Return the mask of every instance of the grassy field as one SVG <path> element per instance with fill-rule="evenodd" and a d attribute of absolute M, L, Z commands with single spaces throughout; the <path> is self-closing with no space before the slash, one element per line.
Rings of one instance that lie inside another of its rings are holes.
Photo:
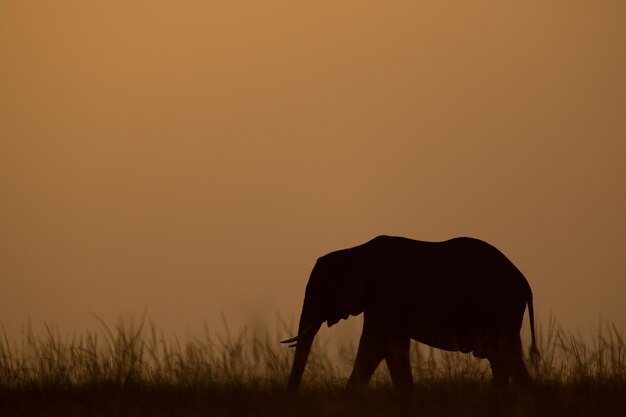
<path fill-rule="evenodd" d="M 385 365 L 381 365 L 367 390 L 354 393 L 343 392 L 343 387 L 355 353 L 355 346 L 342 346 L 331 355 L 328 345 L 318 343 L 314 346 L 301 391 L 296 395 L 287 394 L 283 389 L 290 369 L 292 351 L 276 343 L 287 332 L 243 329 L 234 336 L 213 337 L 207 332 L 202 338 L 182 342 L 167 339 L 144 320 L 137 325 L 119 323 L 114 328 L 102 323 L 101 331 L 70 338 L 62 336 L 54 327 L 48 327 L 45 336 L 36 336 L 26 327 L 18 340 L 10 340 L 4 333 L 0 342 L 0 416 L 326 416 L 626 416 L 626 346 L 620 332 L 611 324 L 604 323 L 591 343 L 564 333 L 552 320 L 546 332 L 540 332 L 539 342 L 542 358 L 537 368 L 532 370 L 537 384 L 532 390 L 521 392 L 512 387 L 496 391 L 490 385 L 488 363 L 463 354 L 437 351 L 415 343 L 412 347 L 412 364 L 416 386 L 408 392 L 398 392 L 391 387 Z"/>

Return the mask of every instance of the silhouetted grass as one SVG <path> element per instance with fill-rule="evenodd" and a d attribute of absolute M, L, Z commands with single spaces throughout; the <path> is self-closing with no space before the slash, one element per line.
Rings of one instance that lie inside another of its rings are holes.
<path fill-rule="evenodd" d="M 515 415 L 626 416 L 626 344 L 614 324 L 604 323 L 591 343 L 564 332 L 551 319 L 546 333 L 540 332 L 539 343 L 542 357 L 536 369 L 531 369 L 537 383 L 533 390 L 521 392 L 514 389 L 494 390 L 489 383 L 490 373 L 487 361 L 480 361 L 469 355 L 439 351 L 415 343 L 412 348 L 412 365 L 416 386 L 408 392 L 398 392 L 391 387 L 385 366 L 381 366 L 367 390 L 350 394 L 342 391 L 356 351 L 355 346 L 341 346 L 335 355 L 320 342 L 314 345 L 301 391 L 295 397 L 283 391 L 290 368 L 292 352 L 277 342 L 289 333 L 283 328 L 272 333 L 267 329 L 244 328 L 234 336 L 226 329 L 225 336 L 212 336 L 207 329 L 202 337 L 183 342 L 166 338 L 143 318 L 139 323 L 119 323 L 112 328 L 103 322 L 101 331 L 70 337 L 63 337 L 56 327 L 47 326 L 44 336 L 35 336 L 27 326 L 18 340 L 9 340 L 4 330 L 0 336 L 0 416 L 20 415 L 99 416 L 232 415 L 285 416 L 356 415 L 370 416 L 407 415 L 436 416 L 447 415 L 488 416 Z"/>

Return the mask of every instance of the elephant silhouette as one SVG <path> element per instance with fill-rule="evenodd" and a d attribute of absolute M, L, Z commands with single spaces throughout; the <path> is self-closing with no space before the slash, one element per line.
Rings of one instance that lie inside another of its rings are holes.
<path fill-rule="evenodd" d="M 394 386 L 409 386 L 413 384 L 409 355 L 410 339 L 438 348 L 450 351 L 472 352 L 475 357 L 489 359 L 494 385 L 505 385 L 511 378 L 515 384 L 528 385 L 531 379 L 523 360 L 520 332 L 525 310 L 528 305 L 531 334 L 530 358 L 538 358 L 535 340 L 533 303 L 531 289 L 525 277 L 503 253 L 486 242 L 473 238 L 461 237 L 441 242 L 428 242 L 390 236 L 379 236 L 359 246 L 332 252 L 318 259 L 311 273 L 306 289 L 297 336 L 281 342 L 296 348 L 287 388 L 295 391 L 300 384 L 314 337 L 324 321 L 330 327 L 342 319 L 364 312 L 364 324 L 354 365 L 347 388 L 365 387 L 381 361 L 385 360 Z"/>

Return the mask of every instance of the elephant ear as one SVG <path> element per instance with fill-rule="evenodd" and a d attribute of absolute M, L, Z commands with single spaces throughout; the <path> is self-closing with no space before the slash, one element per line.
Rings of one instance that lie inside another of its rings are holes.
<path fill-rule="evenodd" d="M 365 297 L 371 272 L 366 257 L 359 251 L 354 248 L 334 253 L 330 260 L 329 271 L 329 287 L 326 292 L 327 296 L 326 303 L 327 323 L 329 328 L 342 319 L 346 319 L 351 315 L 358 315 L 364 311 Z"/>

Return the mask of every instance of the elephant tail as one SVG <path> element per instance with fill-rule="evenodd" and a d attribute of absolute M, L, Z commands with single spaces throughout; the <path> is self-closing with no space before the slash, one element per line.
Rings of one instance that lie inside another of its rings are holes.
<path fill-rule="evenodd" d="M 531 293 L 527 301 L 529 313 L 529 318 L 531 333 L 531 345 L 529 351 L 529 355 L 531 363 L 536 370 L 540 359 L 540 354 L 536 344 L 535 329 L 534 313 L 532 293 Z"/>

